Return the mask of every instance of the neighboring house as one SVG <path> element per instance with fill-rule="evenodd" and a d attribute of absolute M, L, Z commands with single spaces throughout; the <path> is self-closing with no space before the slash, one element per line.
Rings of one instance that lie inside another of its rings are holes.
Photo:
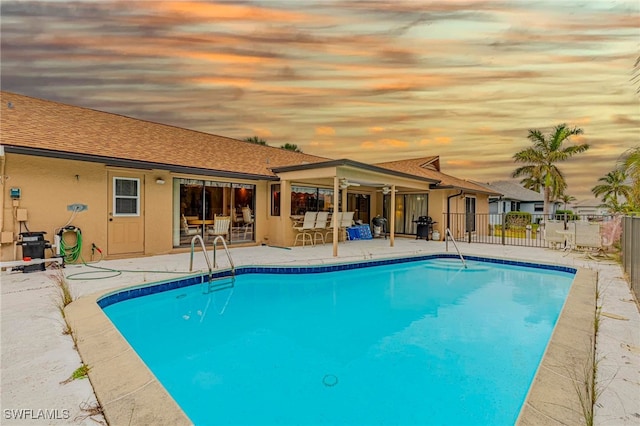
<path fill-rule="evenodd" d="M 594 198 L 592 199 L 579 201 L 571 205 L 570 209 L 572 210 L 574 214 L 582 216 L 602 216 L 610 214 L 606 207 L 602 207 L 602 201 Z"/>
<path fill-rule="evenodd" d="M 544 211 L 544 198 L 543 194 L 530 190 L 515 182 L 511 181 L 497 181 L 483 185 L 503 195 L 490 197 L 489 204 L 489 213 L 496 214 L 508 213 L 513 211 L 530 213 L 535 217 L 536 215 L 541 216 Z M 561 204 L 556 202 L 551 202 L 549 214 L 554 214 Z"/>
<path fill-rule="evenodd" d="M 355 219 L 368 224 L 375 215 L 385 215 L 392 226 L 391 245 L 395 233 L 415 233 L 414 219 L 427 214 L 438 222 L 436 227 L 443 231 L 449 214 L 488 212 L 488 196 L 497 194 L 482 186 L 440 173 L 438 156 L 371 165 L 346 159 L 334 160 L 127 117 L 6 92 L 0 92 L 0 181 L 2 192 L 0 211 L 1 243 L 0 260 L 7 261 L 19 257 L 16 243 L 19 233 L 43 231 L 51 242 L 56 234 L 65 237 L 67 224 L 81 231 L 84 243 L 81 254 L 84 259 L 90 260 L 94 243 L 108 258 L 163 254 L 189 250 L 192 236 L 198 234 L 211 241 L 213 224 L 218 216 L 229 216 L 230 224 L 226 240 L 232 245 L 292 245 L 295 234 L 291 217 L 309 211 L 355 211 Z M 473 221 L 468 219 L 462 231 L 475 231 Z M 75 212 L 73 205 L 87 205 L 87 210 Z"/>

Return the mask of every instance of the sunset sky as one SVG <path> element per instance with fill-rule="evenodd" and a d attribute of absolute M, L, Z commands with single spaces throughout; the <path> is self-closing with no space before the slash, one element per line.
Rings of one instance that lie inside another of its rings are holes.
<path fill-rule="evenodd" d="M 589 190 L 614 167 L 622 152 L 640 144 L 640 82 L 632 82 L 634 64 L 640 53 L 640 1 L 568 0 L 539 1 L 459 0 L 330 1 L 326 0 L 201 1 L 1 1 L 1 86 L 3 90 L 240 139 L 257 135 L 272 145 L 297 144 L 305 153 L 372 163 L 439 154 L 443 172 L 459 177 L 485 182 L 508 179 L 516 167 L 511 156 L 531 144 L 526 138 L 528 129 L 549 130 L 560 122 L 583 128 L 584 134 L 574 141 L 591 143 L 591 149 L 560 166 L 568 183 L 567 193 L 581 200 L 594 198 Z"/>

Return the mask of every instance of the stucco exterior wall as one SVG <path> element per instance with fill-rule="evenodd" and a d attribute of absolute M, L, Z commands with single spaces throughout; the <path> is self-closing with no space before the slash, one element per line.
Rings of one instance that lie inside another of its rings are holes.
<path fill-rule="evenodd" d="M 16 246 L 15 241 L 19 233 L 27 230 L 24 225 L 21 229 L 15 217 L 16 209 L 27 209 L 27 220 L 24 224 L 32 232 L 44 231 L 46 239 L 53 243 L 55 231 L 67 223 L 73 213 L 67 210 L 68 205 L 78 203 L 88 205 L 88 210 L 76 214 L 71 224 L 81 229 L 85 244 L 82 254 L 86 260 L 90 260 L 92 242 L 99 246 L 106 242 L 106 226 L 105 213 L 107 208 L 106 179 L 107 172 L 104 165 L 75 161 L 44 158 L 13 154 L 6 154 L 5 173 L 6 178 L 5 189 L 2 195 L 4 202 L 3 231 L 13 232 L 14 242 L 2 244 L 0 255 L 2 261 L 22 259 L 21 248 Z M 10 188 L 20 188 L 21 198 L 14 203 L 10 196 Z"/>
<path fill-rule="evenodd" d="M 460 194 L 460 190 L 456 189 L 449 190 L 433 190 L 429 192 L 429 216 L 439 223 L 434 225 L 434 230 L 438 230 L 442 239 L 444 238 L 445 228 L 449 227 L 456 238 L 464 233 L 464 221 L 461 221 L 465 212 L 465 197 L 472 197 L 476 199 L 476 214 L 489 214 L 488 194 L 471 194 L 467 193 Z M 486 233 L 485 227 L 478 227 L 475 232 Z M 448 216 L 447 211 L 450 213 Z"/>
<path fill-rule="evenodd" d="M 88 209 L 76 214 L 70 224 L 81 229 L 83 241 L 82 256 L 86 262 L 99 258 L 97 253 L 92 257 L 92 243 L 102 249 L 106 258 L 110 257 L 108 247 L 108 222 L 112 202 L 109 196 L 110 175 L 136 176 L 141 179 L 141 191 L 144 195 L 141 210 L 144 222 L 144 255 L 154 255 L 182 251 L 186 248 L 173 248 L 174 217 L 173 188 L 173 176 L 169 171 L 127 169 L 111 167 L 97 163 L 13 154 L 5 154 L 5 174 L 7 178 L 2 196 L 4 201 L 2 231 L 13 233 L 13 242 L 1 244 L 0 261 L 18 260 L 22 258 L 22 249 L 15 244 L 19 233 L 29 230 L 33 232 L 46 232 L 45 238 L 53 244 L 55 234 L 73 217 L 67 206 L 73 204 L 86 204 Z M 255 198 L 255 242 L 260 243 L 279 230 L 270 228 L 268 220 L 269 196 L 267 181 L 233 181 L 256 185 Z M 20 223 L 15 219 L 16 209 L 26 209 L 28 219 L 20 230 Z M 20 188 L 22 198 L 14 202 L 10 197 L 10 188 Z M 45 256 L 50 257 L 52 252 L 46 249 Z M 228 181 L 213 176 L 209 179 Z M 75 237 L 71 235 L 70 243 L 75 243 Z M 156 183 L 159 178 L 164 184 Z M 201 175 L 196 179 L 205 179 Z"/>

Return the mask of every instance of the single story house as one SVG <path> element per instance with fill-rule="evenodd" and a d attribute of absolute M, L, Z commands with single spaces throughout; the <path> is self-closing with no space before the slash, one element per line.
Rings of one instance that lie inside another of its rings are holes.
<path fill-rule="evenodd" d="M 579 201 L 571 205 L 570 209 L 577 215 L 591 217 L 600 217 L 609 214 L 609 209 L 603 206 L 603 202 L 595 198 Z"/>
<path fill-rule="evenodd" d="M 502 195 L 492 195 L 489 199 L 489 213 L 494 214 L 499 214 L 512 212 L 527 212 L 532 214 L 532 216 L 542 216 L 544 209 L 544 194 L 528 189 L 517 183 L 512 181 L 498 181 L 486 184 L 484 185 Z M 554 214 L 561 204 L 557 202 L 551 202 L 549 214 Z"/>
<path fill-rule="evenodd" d="M 57 234 L 64 240 L 67 232 L 81 233 L 83 244 L 78 254 L 88 261 L 100 250 L 106 258 L 131 257 L 189 251 L 193 235 L 208 236 L 206 230 L 219 215 L 229 216 L 231 223 L 227 240 L 230 245 L 292 245 L 295 237 L 292 218 L 307 211 L 353 211 L 355 220 L 368 224 L 377 214 L 388 218 L 391 246 L 396 234 L 415 234 L 415 219 L 431 215 L 442 235 L 451 215 L 489 212 L 489 197 L 499 194 L 484 186 L 442 174 L 438 156 L 368 165 L 347 159 L 337 160 L 260 145 L 234 139 L 7 92 L 0 92 L 0 181 L 2 192 L 0 211 L 1 262 L 22 258 L 17 242 L 23 232 L 46 232 L 46 238 L 52 242 Z M 455 233 L 476 232 L 470 220 L 463 226 L 450 226 Z M 338 242 L 333 244 L 333 254 L 337 256 Z"/>

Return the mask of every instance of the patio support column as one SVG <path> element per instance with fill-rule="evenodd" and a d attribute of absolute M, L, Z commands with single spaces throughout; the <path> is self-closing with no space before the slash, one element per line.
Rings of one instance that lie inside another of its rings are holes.
<path fill-rule="evenodd" d="M 280 244 L 284 246 L 291 245 L 292 237 L 294 233 L 292 226 L 292 222 L 290 218 L 291 214 L 291 186 L 289 181 L 285 180 L 280 180 L 280 229 L 282 241 Z"/>
<path fill-rule="evenodd" d="M 335 218 L 332 218 L 331 222 L 334 226 L 332 231 L 333 233 L 333 256 L 336 257 L 338 256 L 338 249 L 339 223 L 335 222 Z M 334 178 L 334 188 L 333 211 L 334 217 L 338 212 L 338 207 L 339 185 L 339 180 L 336 175 Z"/>
<path fill-rule="evenodd" d="M 390 234 L 390 247 L 394 247 L 395 237 L 395 194 L 396 188 L 395 184 L 391 185 L 390 200 L 390 213 L 389 224 L 390 230 L 389 228 Z"/>

